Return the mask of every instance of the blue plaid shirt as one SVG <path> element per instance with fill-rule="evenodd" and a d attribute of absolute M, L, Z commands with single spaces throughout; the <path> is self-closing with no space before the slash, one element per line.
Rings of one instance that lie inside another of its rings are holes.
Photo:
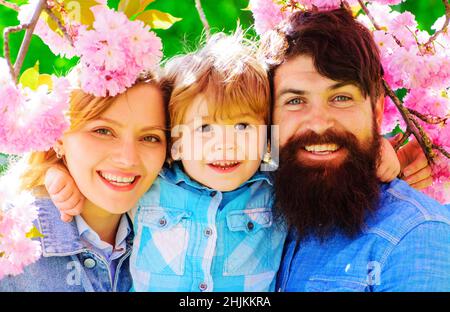
<path fill-rule="evenodd" d="M 272 215 L 271 180 L 265 175 L 258 172 L 238 189 L 230 192 L 215 191 L 191 180 L 184 172 L 176 163 L 171 170 L 165 167 L 151 188 L 140 200 L 134 220 L 135 238 L 130 264 L 133 280 L 133 291 L 274 291 L 276 274 L 279 268 L 286 231 L 284 224 Z"/>

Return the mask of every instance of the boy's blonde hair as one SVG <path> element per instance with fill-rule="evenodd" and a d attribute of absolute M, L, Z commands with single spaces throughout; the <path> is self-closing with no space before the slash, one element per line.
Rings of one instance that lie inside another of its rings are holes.
<path fill-rule="evenodd" d="M 100 117 L 113 103 L 117 97 L 96 97 L 90 94 L 85 93 L 80 89 L 76 89 L 71 92 L 68 116 L 70 122 L 70 126 L 66 133 L 70 133 L 79 129 L 89 121 Z M 53 166 L 66 166 L 63 159 L 59 159 L 56 154 L 55 150 L 52 148 L 45 152 L 34 152 L 28 155 L 26 160 L 26 164 L 21 164 L 26 168 L 20 168 L 23 172 L 20 178 L 20 189 L 25 190 L 32 190 L 40 186 L 44 185 L 44 181 L 45 175 L 48 169 Z M 155 84 L 161 88 L 165 107 L 167 107 L 168 97 L 161 85 L 154 77 L 153 74 L 147 73 L 139 78 L 135 83 L 148 83 Z M 39 188 L 39 192 L 42 193 L 42 188 Z"/>
<path fill-rule="evenodd" d="M 209 115 L 216 120 L 230 120 L 240 115 L 247 114 L 255 115 L 268 123 L 270 110 L 270 88 L 266 70 L 256 58 L 255 52 L 256 48 L 254 42 L 244 39 L 243 32 L 239 30 L 231 36 L 220 33 L 213 35 L 202 48 L 194 52 L 181 56 L 174 57 L 165 64 L 165 78 L 173 87 L 169 105 L 169 113 L 172 127 L 182 124 L 186 112 L 196 96 L 203 95 L 207 102 Z"/>

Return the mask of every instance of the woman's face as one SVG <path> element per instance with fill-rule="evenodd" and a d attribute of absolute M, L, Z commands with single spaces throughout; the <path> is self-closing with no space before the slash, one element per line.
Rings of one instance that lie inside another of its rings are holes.
<path fill-rule="evenodd" d="M 163 99 L 159 88 L 149 84 L 140 84 L 131 88 L 125 93 L 120 95 L 106 111 L 96 119 L 90 120 L 77 130 L 66 134 L 62 140 L 62 148 L 69 171 L 83 195 L 95 205 L 113 214 L 121 214 L 133 208 L 139 199 L 149 188 L 157 176 L 165 160 L 166 153 L 165 114 Z"/>

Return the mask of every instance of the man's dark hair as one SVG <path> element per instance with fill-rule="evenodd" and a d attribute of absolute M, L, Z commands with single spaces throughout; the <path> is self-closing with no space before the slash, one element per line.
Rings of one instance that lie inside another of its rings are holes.
<path fill-rule="evenodd" d="M 308 55 L 312 57 L 317 71 L 322 75 L 336 81 L 351 81 L 358 85 L 365 97 L 370 96 L 373 107 L 377 100 L 383 93 L 382 77 L 383 71 L 378 48 L 369 30 L 355 19 L 346 7 L 334 10 L 328 11 L 302 11 L 294 13 L 281 27 L 265 35 L 261 41 L 260 52 L 269 66 L 269 76 L 272 84 L 276 68 L 291 58 L 301 55 Z"/>

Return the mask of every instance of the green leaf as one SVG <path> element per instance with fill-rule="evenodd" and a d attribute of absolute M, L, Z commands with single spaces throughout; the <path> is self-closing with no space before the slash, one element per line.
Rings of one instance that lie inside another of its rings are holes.
<path fill-rule="evenodd" d="M 140 7 L 140 1 L 132 0 L 121 0 L 119 3 L 118 7 L 118 11 L 121 11 L 125 13 L 129 18 L 133 16 L 133 15 L 137 13 Z"/>
<path fill-rule="evenodd" d="M 35 90 L 38 88 L 39 74 L 39 62 L 38 60 L 34 66 L 34 67 L 28 69 L 24 71 L 19 80 L 19 83 L 24 87 L 28 87 L 33 90 Z"/>
<path fill-rule="evenodd" d="M 181 20 L 181 18 L 178 18 L 173 16 L 168 13 L 163 12 L 156 10 L 147 10 L 137 16 L 136 20 L 140 20 L 144 22 L 144 23 L 152 28 L 157 29 L 167 29 L 171 27 L 174 23 Z"/>
<path fill-rule="evenodd" d="M 33 227 L 26 235 L 26 237 L 31 239 L 36 238 L 40 238 L 38 237 L 42 238 L 44 237 L 40 232 L 34 225 Z"/>

